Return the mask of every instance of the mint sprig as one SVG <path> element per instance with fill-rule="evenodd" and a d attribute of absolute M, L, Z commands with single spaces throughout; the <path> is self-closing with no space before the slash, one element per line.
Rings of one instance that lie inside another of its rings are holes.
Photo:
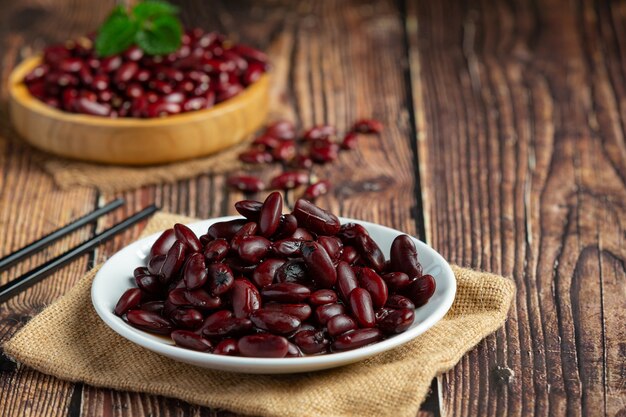
<path fill-rule="evenodd" d="M 137 44 L 147 55 L 161 55 L 170 53 L 175 51 L 180 47 L 183 30 L 180 22 L 176 15 L 179 11 L 177 7 L 161 0 L 146 0 L 136 5 L 130 11 L 120 5 L 114 8 L 99 30 L 95 42 L 95 48 L 98 55 L 104 57 L 121 53 L 133 44 Z"/>

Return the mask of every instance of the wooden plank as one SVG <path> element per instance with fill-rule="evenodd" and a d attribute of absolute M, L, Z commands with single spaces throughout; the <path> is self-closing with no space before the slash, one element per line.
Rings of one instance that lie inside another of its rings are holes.
<path fill-rule="evenodd" d="M 620 106 L 624 96 L 624 7 L 608 3 L 548 1 L 537 6 L 515 1 L 509 3 L 486 1 L 406 2 L 412 79 L 419 139 L 420 170 L 428 241 L 453 262 L 512 276 L 518 284 L 517 302 L 506 325 L 467 355 L 455 369 L 440 378 L 442 415 L 615 415 L 625 412 L 626 376 L 624 369 L 624 295 L 626 288 L 624 229 L 626 210 L 624 115 Z"/>

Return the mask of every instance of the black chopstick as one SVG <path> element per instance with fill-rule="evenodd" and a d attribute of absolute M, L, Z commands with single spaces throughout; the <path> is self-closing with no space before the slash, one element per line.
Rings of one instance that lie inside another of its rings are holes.
<path fill-rule="evenodd" d="M 98 218 L 110 212 L 124 204 L 124 199 L 119 198 L 104 206 L 99 208 L 55 231 L 54 231 L 38 240 L 29 244 L 6 256 L 0 259 L 0 272 L 6 269 L 37 251 L 47 246 L 56 240 L 63 237 L 72 232 L 92 222 Z"/>
<path fill-rule="evenodd" d="M 85 242 L 50 260 L 29 272 L 24 274 L 1 286 L 0 287 L 0 303 L 3 303 L 17 293 L 33 285 L 57 270 L 75 258 L 85 253 L 117 234 L 153 214 L 158 209 L 155 205 L 151 205 L 130 217 L 102 232 Z"/>

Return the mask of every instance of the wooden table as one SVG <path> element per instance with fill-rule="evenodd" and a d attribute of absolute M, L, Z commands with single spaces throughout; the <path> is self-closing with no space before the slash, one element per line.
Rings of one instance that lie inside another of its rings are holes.
<path fill-rule="evenodd" d="M 374 116 L 386 124 L 384 136 L 364 138 L 358 151 L 342 156 L 339 164 L 314 169 L 320 177 L 333 177 L 336 189 L 319 203 L 343 215 L 381 223 L 420 236 L 452 262 L 512 276 L 519 290 L 506 326 L 479 344 L 451 371 L 439 377 L 422 413 L 429 415 L 626 415 L 626 142 L 626 7 L 623 2 L 550 0 L 541 2 L 503 1 L 390 1 L 247 2 L 189 0 L 182 3 L 186 24 L 217 29 L 264 48 L 273 47 L 287 65 L 285 102 L 301 125 L 328 122 L 344 128 L 357 116 Z M 127 199 L 127 207 L 99 224 L 98 231 L 153 201 L 165 210 L 202 218 L 233 214 L 232 204 L 242 196 L 226 189 L 223 176 L 204 175 L 188 180 L 111 195 L 84 188 L 63 191 L 54 186 L 29 147 L 15 139 L 7 120 L 5 80 L 14 64 L 45 46 L 95 29 L 115 1 L 0 0 L 0 50 L 3 87 L 0 128 L 0 255 L 8 253 L 119 195 Z M 0 416 L 120 416 L 221 415 L 226 414 L 166 398 L 102 389 L 65 382 L 13 364 L 5 359 L 0 362 Z M 90 268 L 138 236 L 138 226 L 0 307 L 0 342 L 8 339 L 32 317 L 64 293 Z M 2 283 L 91 235 L 88 227 L 0 276 Z"/>

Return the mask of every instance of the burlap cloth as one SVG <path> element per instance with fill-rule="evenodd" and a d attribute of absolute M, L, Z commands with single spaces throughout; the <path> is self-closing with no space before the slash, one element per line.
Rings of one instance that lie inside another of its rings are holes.
<path fill-rule="evenodd" d="M 455 301 L 449 313 L 435 326 L 412 342 L 359 363 L 327 371 L 279 376 L 237 374 L 203 369 L 177 362 L 149 351 L 117 335 L 100 320 L 91 304 L 90 287 L 97 268 L 86 274 L 70 292 L 35 317 L 4 346 L 5 353 L 20 363 L 62 379 L 121 390 L 137 391 L 177 398 L 188 402 L 250 415 L 271 416 L 415 416 L 435 376 L 453 367 L 466 352 L 504 323 L 515 292 L 514 282 L 500 276 L 453 266 L 458 287 Z M 144 234 L 164 229 L 180 218 L 160 213 L 149 222 Z"/>

